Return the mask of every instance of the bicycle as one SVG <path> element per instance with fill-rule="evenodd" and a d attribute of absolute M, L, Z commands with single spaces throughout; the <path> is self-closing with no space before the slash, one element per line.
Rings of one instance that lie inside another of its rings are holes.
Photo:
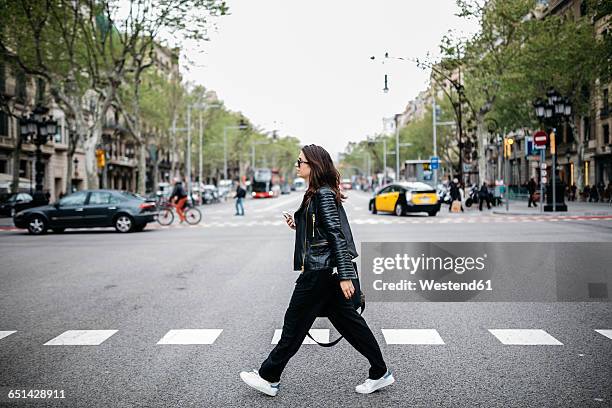
<path fill-rule="evenodd" d="M 171 225 L 174 221 L 175 216 L 174 213 L 176 210 L 176 204 L 169 202 L 164 203 L 160 204 L 161 208 L 158 215 L 157 220 L 160 225 L 165 226 Z M 187 203 L 184 210 L 185 218 L 186 222 L 191 225 L 197 225 L 201 220 L 202 216 L 200 210 L 188 203 Z"/>

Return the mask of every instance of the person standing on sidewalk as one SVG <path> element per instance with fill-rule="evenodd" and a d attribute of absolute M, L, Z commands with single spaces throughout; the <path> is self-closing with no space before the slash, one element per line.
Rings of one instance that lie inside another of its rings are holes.
<path fill-rule="evenodd" d="M 537 204 L 534 198 L 535 193 L 537 188 L 537 185 L 534 179 L 535 178 L 531 178 L 528 183 L 527 185 L 529 197 L 528 198 L 528 207 L 532 207 L 532 203 L 534 207 L 537 207 Z"/>
<path fill-rule="evenodd" d="M 233 215 L 239 215 L 244 216 L 244 211 L 243 200 L 246 196 L 246 189 L 242 187 L 242 183 L 240 182 L 239 181 L 236 191 L 236 196 L 235 194 L 236 201 L 235 205 L 236 209 L 236 213 Z"/>
<path fill-rule="evenodd" d="M 479 191 L 479 211 L 482 211 L 483 204 L 486 200 L 488 210 L 489 209 L 491 209 L 489 194 L 488 188 L 486 182 L 483 182 L 483 183 Z"/>
<path fill-rule="evenodd" d="M 351 279 L 357 277 L 352 260 L 357 254 L 342 202 L 346 197 L 340 191 L 340 175 L 327 151 L 319 146 L 312 144 L 303 147 L 296 162 L 297 176 L 308 180 L 308 186 L 299 209 L 295 212 L 294 217 L 286 216 L 287 225 L 296 231 L 293 262 L 295 271 L 300 270 L 290 302 L 285 314 L 281 337 L 278 343 L 263 362 L 258 370 L 242 371 L 239 376 L 249 386 L 272 397 L 278 393 L 281 375 L 291 357 L 296 354 L 317 316 L 324 312 L 339 333 L 370 362 L 369 375 L 365 382 L 355 387 L 355 392 L 368 394 L 395 382 L 392 372 L 388 370 L 376 339 L 364 319 L 356 310 L 351 299 L 356 292 Z"/>

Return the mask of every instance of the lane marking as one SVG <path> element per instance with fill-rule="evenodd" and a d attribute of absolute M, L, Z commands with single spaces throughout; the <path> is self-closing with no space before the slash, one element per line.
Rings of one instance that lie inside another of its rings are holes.
<path fill-rule="evenodd" d="M 597 329 L 595 331 L 604 336 L 608 338 L 612 339 L 612 329 Z"/>
<path fill-rule="evenodd" d="M 309 332 L 312 337 L 318 341 L 324 343 L 322 342 L 329 343 L 330 329 L 310 329 Z M 282 329 L 276 329 L 273 336 L 271 344 L 278 344 L 282 334 Z M 307 345 L 306 344 L 312 345 L 317 344 L 307 336 L 301 344 Z"/>
<path fill-rule="evenodd" d="M 0 331 L 0 339 L 4 338 L 14 333 L 16 333 L 16 331 Z"/>
<path fill-rule="evenodd" d="M 444 342 L 437 330 L 433 329 L 381 329 L 384 337 L 387 344 L 435 345 L 444 345 Z"/>
<path fill-rule="evenodd" d="M 488 331 L 496 337 L 502 344 L 509 345 L 564 345 L 562 343 L 542 329 L 489 329 Z"/>
<path fill-rule="evenodd" d="M 99 345 L 118 331 L 116 330 L 68 330 L 47 342 L 43 345 Z"/>
<path fill-rule="evenodd" d="M 174 329 L 167 332 L 156 344 L 177 344 L 181 345 L 194 344 L 205 344 L 209 345 L 214 343 L 224 329 Z"/>

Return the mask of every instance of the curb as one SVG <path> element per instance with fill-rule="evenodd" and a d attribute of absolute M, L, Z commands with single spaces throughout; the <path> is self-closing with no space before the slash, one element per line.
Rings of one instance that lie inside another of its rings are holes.
<path fill-rule="evenodd" d="M 499 211 L 495 210 L 491 212 L 496 215 L 525 216 L 537 216 L 556 217 L 560 216 L 569 217 L 580 217 L 601 218 L 605 218 L 612 217 L 612 213 L 608 212 L 541 212 L 535 213 L 531 212 L 511 211 Z"/>

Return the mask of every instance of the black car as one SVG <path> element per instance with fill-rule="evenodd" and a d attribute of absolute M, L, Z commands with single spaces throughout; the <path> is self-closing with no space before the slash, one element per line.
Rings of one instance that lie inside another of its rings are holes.
<path fill-rule="evenodd" d="M 4 200 L 0 203 L 0 215 L 8 216 L 12 216 L 16 213 L 20 211 L 34 206 L 33 198 L 30 194 L 26 193 L 16 193 L 10 195 Z"/>
<path fill-rule="evenodd" d="M 157 214 L 157 207 L 155 203 L 133 193 L 114 190 L 84 190 L 67 195 L 54 204 L 29 209 L 18 212 L 13 218 L 16 227 L 27 229 L 32 234 L 38 235 L 46 233 L 49 228 L 58 234 L 68 228 L 113 227 L 120 232 L 142 231 L 148 222 L 155 221 Z"/>

